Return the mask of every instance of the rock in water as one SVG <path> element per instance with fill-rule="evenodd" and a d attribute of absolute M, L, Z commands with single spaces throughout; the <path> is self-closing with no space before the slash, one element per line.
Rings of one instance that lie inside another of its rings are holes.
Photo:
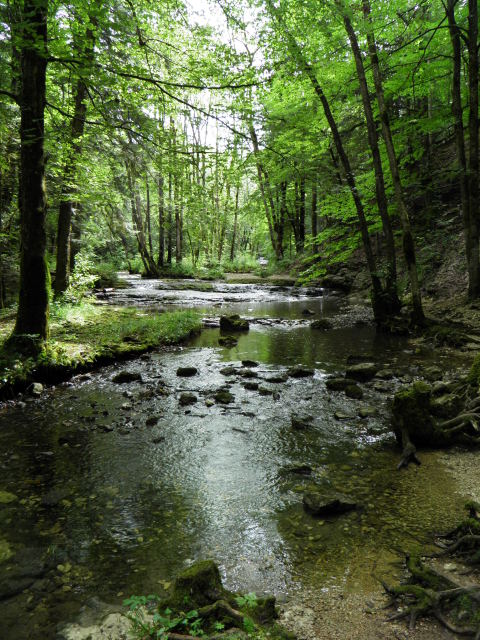
<path fill-rule="evenodd" d="M 192 393 L 188 392 L 181 393 L 178 403 L 182 406 L 186 406 L 194 404 L 198 401 L 198 399 L 196 395 Z"/>
<path fill-rule="evenodd" d="M 315 312 L 313 310 L 306 308 L 304 308 L 301 313 L 302 313 L 303 316 L 311 316 L 315 315 Z"/>
<path fill-rule="evenodd" d="M 357 505 L 354 500 L 341 494 L 326 492 L 319 489 L 306 492 L 303 497 L 303 504 L 305 511 L 315 516 L 336 516 L 356 509 Z"/>
<path fill-rule="evenodd" d="M 195 376 L 198 372 L 198 369 L 195 367 L 179 367 L 177 370 L 176 375 L 179 377 L 191 377 Z"/>
<path fill-rule="evenodd" d="M 251 360 L 242 360 L 242 366 L 249 368 L 253 368 L 258 366 L 259 364 L 258 362 Z"/>
<path fill-rule="evenodd" d="M 142 382 L 142 378 L 141 374 L 137 372 L 125 371 L 121 371 L 112 378 L 112 382 L 119 384 L 130 383 L 136 381 Z"/>
<path fill-rule="evenodd" d="M 327 389 L 334 391 L 344 391 L 348 386 L 356 384 L 355 380 L 351 378 L 343 378 L 335 377 L 333 378 L 328 378 L 325 382 Z"/>
<path fill-rule="evenodd" d="M 237 314 L 232 314 L 234 315 L 222 316 L 220 318 L 220 330 L 227 332 L 240 332 L 249 330 L 249 324 L 248 320 L 242 318 Z"/>
<path fill-rule="evenodd" d="M 345 389 L 345 395 L 350 398 L 355 399 L 362 399 L 363 397 L 363 392 L 361 388 L 357 385 L 355 384 L 353 385 L 348 385 Z"/>
<path fill-rule="evenodd" d="M 352 378 L 358 381 L 362 382 L 366 382 L 370 380 L 375 376 L 377 372 L 377 368 L 375 364 L 371 362 L 364 362 L 349 366 L 346 371 L 346 377 Z"/>
<path fill-rule="evenodd" d="M 332 323 L 328 320 L 323 318 L 314 321 L 310 324 L 310 328 L 314 330 L 321 330 L 323 331 L 328 330 L 333 328 L 333 327 Z"/>
<path fill-rule="evenodd" d="M 221 369 L 220 368 L 220 373 L 225 376 L 231 376 L 236 374 L 238 372 L 237 371 L 234 366 L 228 366 Z"/>
<path fill-rule="evenodd" d="M 31 385 L 30 390 L 30 394 L 34 397 L 40 397 L 43 391 L 43 385 L 40 383 L 36 382 Z"/>
<path fill-rule="evenodd" d="M 309 415 L 305 415 L 301 416 L 302 415 L 293 414 L 291 417 L 291 425 L 293 429 L 298 430 L 304 430 L 310 428 L 312 425 L 313 417 Z"/>
<path fill-rule="evenodd" d="M 219 404 L 230 404 L 234 402 L 235 401 L 235 397 L 229 391 L 225 390 L 220 390 L 215 394 L 214 398 L 216 403 Z"/>
<path fill-rule="evenodd" d="M 224 347 L 229 348 L 235 347 L 238 343 L 238 341 L 235 337 L 231 336 L 220 336 L 218 340 L 219 345 Z"/>
<path fill-rule="evenodd" d="M 310 368 L 300 365 L 290 368 L 287 373 L 290 377 L 295 378 L 301 378 L 310 377 L 314 375 L 314 370 Z"/>

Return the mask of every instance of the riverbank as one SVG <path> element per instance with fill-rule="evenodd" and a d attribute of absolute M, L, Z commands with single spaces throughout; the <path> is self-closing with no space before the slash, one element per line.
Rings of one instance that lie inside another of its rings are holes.
<path fill-rule="evenodd" d="M 50 339 L 47 346 L 37 358 L 26 358 L 4 346 L 13 329 L 14 318 L 10 317 L 0 321 L 0 399 L 8 399 L 30 387 L 34 382 L 52 384 L 67 380 L 72 376 L 118 361 L 132 358 L 164 345 L 171 345 L 183 342 L 201 329 L 200 317 L 194 311 L 178 311 L 162 313 L 132 308 L 105 307 L 87 303 L 77 305 L 66 305 L 55 309 L 51 316 L 50 329 Z"/>

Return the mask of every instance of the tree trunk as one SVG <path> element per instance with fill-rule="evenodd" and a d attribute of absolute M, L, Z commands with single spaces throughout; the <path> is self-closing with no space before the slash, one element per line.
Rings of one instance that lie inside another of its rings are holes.
<path fill-rule="evenodd" d="M 172 228 L 173 224 L 172 215 L 172 200 L 173 194 L 172 192 L 173 188 L 171 168 L 170 167 L 168 178 L 168 202 L 167 239 L 167 264 L 170 265 L 172 264 L 172 241 L 173 243 L 172 234 Z"/>
<path fill-rule="evenodd" d="M 159 235 L 158 242 L 159 240 L 158 258 L 157 263 L 159 268 L 164 267 L 165 255 L 165 246 L 164 209 L 164 179 L 162 173 L 162 168 L 160 165 L 160 172 L 158 178 L 158 217 Z"/>
<path fill-rule="evenodd" d="M 149 251 L 150 255 L 153 257 L 154 253 L 153 250 L 153 246 L 151 226 L 151 214 L 150 191 L 148 178 L 148 174 L 145 181 L 146 191 L 146 221 L 147 235 Z"/>
<path fill-rule="evenodd" d="M 46 244 L 46 203 L 45 180 L 44 135 L 44 113 L 46 98 L 47 38 L 47 22 L 48 0 L 24 0 L 21 64 L 21 80 L 20 107 L 21 111 L 20 140 L 21 147 L 20 155 L 19 199 L 21 223 L 20 282 L 19 303 L 14 331 L 14 335 L 25 334 L 34 335 L 43 342 L 48 336 L 49 273 L 45 258 Z"/>
<path fill-rule="evenodd" d="M 368 27 L 367 38 L 370 58 L 373 74 L 377 100 L 382 127 L 382 131 L 386 147 L 397 206 L 403 230 L 403 249 L 405 260 L 409 275 L 412 295 L 413 308 L 412 321 L 417 325 L 421 326 L 425 324 L 425 318 L 423 310 L 421 294 L 416 264 L 415 247 L 408 213 L 405 202 L 398 163 L 391 131 L 388 111 L 384 97 L 382 79 L 379 64 L 374 34 L 371 28 L 369 0 L 364 0 L 363 9 Z"/>
<path fill-rule="evenodd" d="M 74 103 L 74 112 L 70 127 L 71 127 L 68 156 L 64 167 L 59 209 L 57 232 L 57 244 L 56 267 L 54 290 L 56 297 L 68 289 L 70 270 L 70 258 L 71 226 L 74 209 L 74 201 L 76 189 L 75 183 L 76 165 L 81 152 L 81 141 L 84 131 L 87 106 L 86 107 L 87 88 L 85 78 L 79 78 L 76 84 Z M 87 45 L 84 54 L 86 67 L 91 65 L 94 49 L 94 35 L 90 28 L 86 34 Z"/>
<path fill-rule="evenodd" d="M 238 218 L 239 198 L 239 194 L 240 188 L 238 184 L 236 187 L 235 199 L 234 220 L 233 228 L 231 245 L 230 252 L 230 261 L 234 262 L 235 256 L 236 240 L 237 232 Z"/>
<path fill-rule="evenodd" d="M 347 15 L 343 15 L 344 23 L 354 57 L 367 127 L 368 137 L 375 177 L 375 185 L 376 199 L 385 238 L 387 261 L 387 270 L 385 290 L 391 298 L 392 308 L 396 307 L 399 312 L 400 304 L 397 291 L 397 274 L 394 238 L 392 226 L 388 211 L 388 206 L 386 194 L 383 169 L 378 141 L 378 133 L 374 118 L 365 72 L 363 61 L 357 37 L 350 20 Z M 337 0 L 337 4 L 343 13 L 343 8 Z"/>
<path fill-rule="evenodd" d="M 318 234 L 318 223 L 317 200 L 317 183 L 315 178 L 312 183 L 311 206 L 311 229 L 313 241 L 312 250 L 314 255 L 318 253 L 318 245 L 316 241 L 316 237 Z"/>
<path fill-rule="evenodd" d="M 468 26 L 468 51 L 469 71 L 468 75 L 469 97 L 469 117 L 468 121 L 469 137 L 469 160 L 468 175 L 471 248 L 471 257 L 469 267 L 469 297 L 474 298 L 480 297 L 480 270 L 479 237 L 480 228 L 479 213 L 479 123 L 479 58 L 478 35 L 478 0 L 468 0 L 469 9 Z"/>
<path fill-rule="evenodd" d="M 448 20 L 450 37 L 452 45 L 453 63 L 452 92 L 452 113 L 454 120 L 454 126 L 458 165 L 462 212 L 464 230 L 466 254 L 470 291 L 470 282 L 475 280 L 472 258 L 472 251 L 470 217 L 470 209 L 469 190 L 465 141 L 463 123 L 463 112 L 461 92 L 461 75 L 462 63 L 460 30 L 455 20 L 455 7 L 458 0 L 447 0 L 446 11 Z"/>

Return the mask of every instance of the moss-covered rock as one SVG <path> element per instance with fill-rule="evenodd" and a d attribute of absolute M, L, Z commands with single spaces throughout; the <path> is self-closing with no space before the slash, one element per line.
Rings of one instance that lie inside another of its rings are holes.
<path fill-rule="evenodd" d="M 221 389 L 215 393 L 214 399 L 217 404 L 229 404 L 234 403 L 235 399 L 234 395 L 229 392 L 229 391 Z"/>
<path fill-rule="evenodd" d="M 249 330 L 249 324 L 248 320 L 242 318 L 237 314 L 232 314 L 234 315 L 221 316 L 220 321 L 220 327 L 221 331 L 230 332 L 241 332 Z"/>
<path fill-rule="evenodd" d="M 332 329 L 333 327 L 332 323 L 328 320 L 324 318 L 322 318 L 311 322 L 310 327 L 311 329 L 320 331 L 324 331 Z"/>
<path fill-rule="evenodd" d="M 172 608 L 177 607 L 185 610 L 185 607 L 192 609 L 210 604 L 225 597 L 227 593 L 223 587 L 219 570 L 217 566 L 213 560 L 203 560 L 195 563 L 186 569 L 178 575 L 173 585 L 172 591 L 168 598 L 168 603 Z"/>

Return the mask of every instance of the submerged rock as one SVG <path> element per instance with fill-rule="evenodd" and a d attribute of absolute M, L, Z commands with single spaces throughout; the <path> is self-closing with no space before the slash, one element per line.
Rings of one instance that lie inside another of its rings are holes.
<path fill-rule="evenodd" d="M 134 372 L 125 370 L 118 373 L 112 378 L 112 382 L 119 384 L 129 383 L 137 381 L 142 382 L 142 375 L 138 372 Z"/>
<path fill-rule="evenodd" d="M 247 390 L 249 390 L 254 391 L 259 389 L 259 383 L 254 381 L 247 381 L 243 383 L 243 387 Z"/>
<path fill-rule="evenodd" d="M 366 382 L 372 379 L 376 374 L 378 369 L 374 363 L 370 362 L 363 362 L 355 364 L 349 366 L 346 371 L 346 377 L 352 378 L 358 381 L 362 382 Z"/>
<path fill-rule="evenodd" d="M 365 419 L 377 415 L 377 411 L 375 407 L 371 406 L 363 406 L 365 407 L 360 407 L 358 411 L 358 416 L 363 419 Z"/>
<path fill-rule="evenodd" d="M 236 374 L 237 373 L 237 369 L 233 366 L 228 366 L 221 369 L 220 368 L 220 373 L 225 376 L 231 376 Z"/>
<path fill-rule="evenodd" d="M 299 378 L 312 377 L 315 373 L 314 369 L 309 368 L 302 365 L 298 365 L 287 370 L 288 375 L 293 378 Z"/>
<path fill-rule="evenodd" d="M 176 372 L 177 377 L 191 377 L 195 376 L 198 372 L 197 368 L 192 366 L 189 366 L 185 367 L 179 367 Z"/>
<path fill-rule="evenodd" d="M 341 494 L 325 491 L 319 489 L 307 491 L 303 497 L 303 504 L 305 511 L 315 516 L 336 516 L 353 510 L 357 508 L 356 502 L 352 499 Z"/>
<path fill-rule="evenodd" d="M 235 347 L 238 343 L 238 339 L 232 336 L 220 336 L 218 340 L 219 345 L 224 347 L 229 348 Z"/>
<path fill-rule="evenodd" d="M 312 473 L 312 468 L 310 465 L 302 463 L 293 463 L 286 466 L 281 469 L 280 472 L 283 475 L 291 474 L 295 475 L 310 476 Z"/>
<path fill-rule="evenodd" d="M 335 377 L 333 378 L 327 378 L 325 382 L 327 389 L 334 391 L 344 391 L 348 386 L 357 384 L 355 380 L 351 378 L 345 378 Z"/>
<path fill-rule="evenodd" d="M 249 368 L 254 368 L 259 366 L 259 363 L 255 361 L 251 360 L 241 360 L 242 366 Z"/>
<path fill-rule="evenodd" d="M 147 418 L 145 423 L 147 427 L 148 426 L 153 426 L 157 424 L 159 419 L 159 418 L 155 416 L 151 416 Z"/>
<path fill-rule="evenodd" d="M 250 369 L 245 369 L 240 371 L 239 370 L 239 375 L 244 378 L 256 378 L 258 377 L 258 373 L 257 372 Z"/>
<path fill-rule="evenodd" d="M 301 313 L 302 313 L 303 316 L 311 316 L 315 315 L 315 312 L 312 310 L 308 308 L 304 308 Z"/>
<path fill-rule="evenodd" d="M 248 320 L 242 318 L 237 314 L 232 314 L 234 315 L 222 316 L 220 318 L 220 330 L 228 332 L 240 332 L 249 330 L 249 324 Z"/>
<path fill-rule="evenodd" d="M 313 416 L 309 415 L 303 415 L 293 414 L 291 417 L 291 425 L 293 429 L 298 430 L 304 430 L 310 428 L 312 425 L 313 420 Z"/>
<path fill-rule="evenodd" d="M 259 386 L 258 387 L 258 391 L 261 396 L 273 396 L 274 394 L 274 390 L 267 387 Z"/>
<path fill-rule="evenodd" d="M 328 330 L 333 328 L 333 327 L 332 323 L 328 320 L 324 318 L 320 318 L 322 319 L 315 320 L 310 324 L 310 328 L 314 330 L 318 330 L 323 331 Z"/>
<path fill-rule="evenodd" d="M 280 374 L 276 374 L 269 376 L 265 377 L 266 382 L 278 384 L 279 383 L 284 383 L 288 381 L 288 375 L 279 373 Z"/>

